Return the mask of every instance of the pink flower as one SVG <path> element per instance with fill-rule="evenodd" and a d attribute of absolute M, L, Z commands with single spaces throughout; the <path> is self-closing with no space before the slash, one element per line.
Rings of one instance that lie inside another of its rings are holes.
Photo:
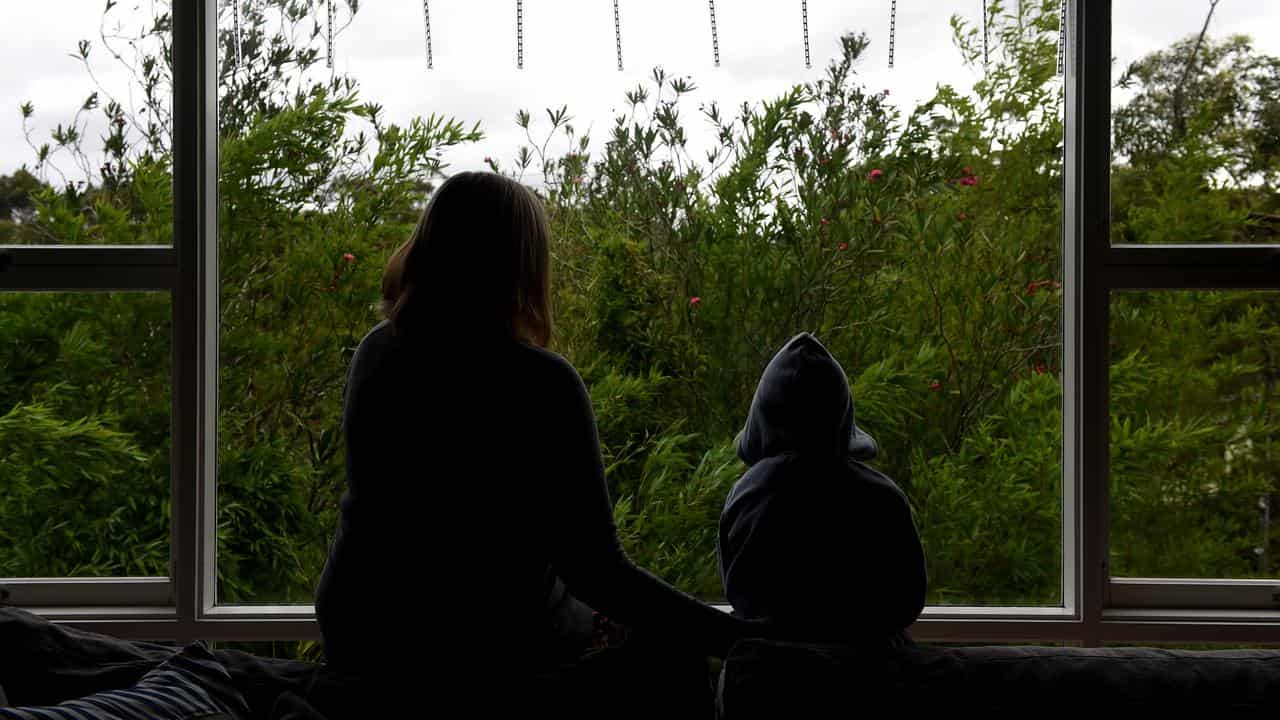
<path fill-rule="evenodd" d="M 356 261 L 356 256 L 349 252 L 343 254 L 342 259 L 346 262 L 350 263 Z"/>
<path fill-rule="evenodd" d="M 872 170 L 869 174 L 869 180 L 874 182 L 875 181 L 882 177 L 884 173 L 881 169 L 877 168 Z"/>
<path fill-rule="evenodd" d="M 889 96 L 890 94 L 890 89 L 886 88 L 882 91 L 884 96 Z"/>
<path fill-rule="evenodd" d="M 847 242 L 843 242 L 839 244 L 838 249 L 841 251 L 846 251 L 849 247 Z"/>
<path fill-rule="evenodd" d="M 1047 370 L 1046 366 L 1042 363 L 1037 363 L 1034 367 L 1035 374 L 1039 375 L 1046 374 Z"/>
<path fill-rule="evenodd" d="M 689 301 L 690 306 L 695 307 L 699 306 L 701 302 L 701 298 L 698 296 L 692 296 Z"/>
<path fill-rule="evenodd" d="M 1027 289 L 1027 295 L 1034 295 L 1038 290 L 1052 286 L 1055 289 L 1060 289 L 1061 284 L 1056 281 L 1050 279 L 1028 282 Z"/>
<path fill-rule="evenodd" d="M 960 179 L 959 182 L 961 185 L 970 186 L 970 187 L 978 185 L 979 181 L 978 176 L 965 176 Z"/>
<path fill-rule="evenodd" d="M 936 379 L 931 382 L 929 386 L 931 391 L 935 391 L 935 392 L 940 390 L 942 386 L 940 382 Z"/>

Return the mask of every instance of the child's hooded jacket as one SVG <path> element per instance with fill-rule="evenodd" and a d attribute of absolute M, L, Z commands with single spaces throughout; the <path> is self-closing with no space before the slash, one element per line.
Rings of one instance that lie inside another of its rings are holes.
<path fill-rule="evenodd" d="M 730 492 L 721 515 L 718 545 L 721 577 L 728 599 L 739 616 L 772 620 L 785 635 L 818 640 L 875 642 L 896 637 L 917 618 L 924 605 L 927 581 L 923 552 L 906 497 L 891 479 L 863 463 L 879 453 L 875 441 L 856 426 L 854 404 L 844 371 L 816 337 L 803 332 L 790 340 L 769 363 L 757 388 L 745 426 L 737 438 L 738 456 L 750 467 Z"/>

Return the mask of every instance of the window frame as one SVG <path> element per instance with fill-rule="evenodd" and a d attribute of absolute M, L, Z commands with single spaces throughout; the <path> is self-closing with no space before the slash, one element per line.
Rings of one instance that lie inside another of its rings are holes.
<path fill-rule="evenodd" d="M 1087 646 L 1128 642 L 1179 642 L 1280 643 L 1280 581 L 1232 581 L 1111 578 L 1108 571 L 1109 448 L 1108 317 L 1110 293 L 1130 289 L 1280 289 L 1280 246 L 1112 246 L 1110 240 L 1110 100 L 1111 0 L 1069 0 L 1065 76 L 1065 150 L 1063 240 L 1063 605 L 1052 607 L 927 607 L 912 631 L 916 639 L 943 642 L 1062 642 Z M 173 312 L 172 491 L 173 511 L 170 577 L 166 578 L 30 579 L 3 581 L 11 602 L 70 625 L 135 639 L 276 640 L 317 639 L 319 632 L 311 605 L 216 605 L 216 430 L 218 341 L 216 0 L 173 3 L 173 114 L 174 230 L 172 247 L 5 247 L 11 266 L 0 274 L 0 290 L 163 290 L 171 292 Z"/>

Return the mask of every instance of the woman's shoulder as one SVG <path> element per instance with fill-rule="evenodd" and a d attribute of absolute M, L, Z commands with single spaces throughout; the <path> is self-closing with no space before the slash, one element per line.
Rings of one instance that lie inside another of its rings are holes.
<path fill-rule="evenodd" d="M 583 382 L 580 374 L 570 361 L 555 351 L 528 343 L 520 342 L 514 344 L 513 352 L 517 362 L 527 367 L 529 372 L 537 378 L 554 384 L 567 383 L 581 386 Z"/>
<path fill-rule="evenodd" d="M 378 365 L 395 339 L 394 331 L 390 323 L 384 320 L 376 325 L 367 332 L 357 346 L 351 359 L 351 370 L 353 378 L 358 378 L 367 374 L 371 368 Z"/>
<path fill-rule="evenodd" d="M 393 343 L 396 338 L 393 326 L 388 320 L 383 320 L 368 330 L 356 347 L 355 356 L 359 358 L 383 351 Z"/>

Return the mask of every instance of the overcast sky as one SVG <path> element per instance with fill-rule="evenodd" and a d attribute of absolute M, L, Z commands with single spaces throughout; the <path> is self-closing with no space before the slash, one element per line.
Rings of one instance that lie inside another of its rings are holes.
<path fill-rule="evenodd" d="M 872 89 L 890 89 L 890 99 L 907 108 L 930 95 L 938 83 L 969 86 L 978 71 L 962 66 L 950 39 L 949 17 L 954 13 L 975 20 L 982 14 L 982 0 L 901 0 L 899 8 L 895 69 L 886 68 L 890 0 L 808 0 L 813 69 L 804 67 L 800 0 L 720 0 L 717 4 L 722 67 L 713 67 L 708 5 L 700 0 L 620 0 L 625 71 L 616 70 L 612 3 L 608 0 L 525 0 L 525 70 L 515 68 L 515 0 L 431 0 L 435 70 L 426 70 L 422 4 L 419 0 L 363 0 L 360 12 L 336 42 L 337 69 L 359 79 L 364 99 L 381 103 L 392 120 L 435 112 L 482 124 L 487 140 L 445 156 L 455 169 L 479 167 L 486 154 L 510 163 L 524 135 L 513 125 L 514 112 L 525 107 L 544 119 L 543 107 L 568 105 L 579 129 L 593 128 L 593 149 L 601 147 L 625 91 L 646 79 L 655 64 L 677 75 L 691 75 L 699 88 L 685 108 L 695 148 L 706 144 L 696 112 L 699 103 L 717 100 L 729 111 L 744 101 L 771 97 L 796 83 L 817 77 L 837 52 L 839 35 L 861 29 L 871 36 L 872 47 L 858 71 Z M 103 0 L 5 0 L 0 30 L 0 174 L 34 161 L 23 137 L 18 104 L 30 100 L 38 109 L 33 124 L 37 141 L 47 141 L 49 127 L 69 119 L 90 88 L 84 69 L 70 54 L 80 38 L 97 39 Z M 1114 54 L 1118 66 L 1199 30 L 1209 0 L 1115 0 Z M 1280 56 L 1280 3 L 1275 0 L 1221 0 L 1210 33 L 1251 33 L 1260 49 Z M 127 94 L 128 80 L 108 58 L 99 54 L 93 68 L 107 88 Z M 119 14 L 140 3 L 137 18 L 151 15 L 151 0 L 123 0 Z"/>

